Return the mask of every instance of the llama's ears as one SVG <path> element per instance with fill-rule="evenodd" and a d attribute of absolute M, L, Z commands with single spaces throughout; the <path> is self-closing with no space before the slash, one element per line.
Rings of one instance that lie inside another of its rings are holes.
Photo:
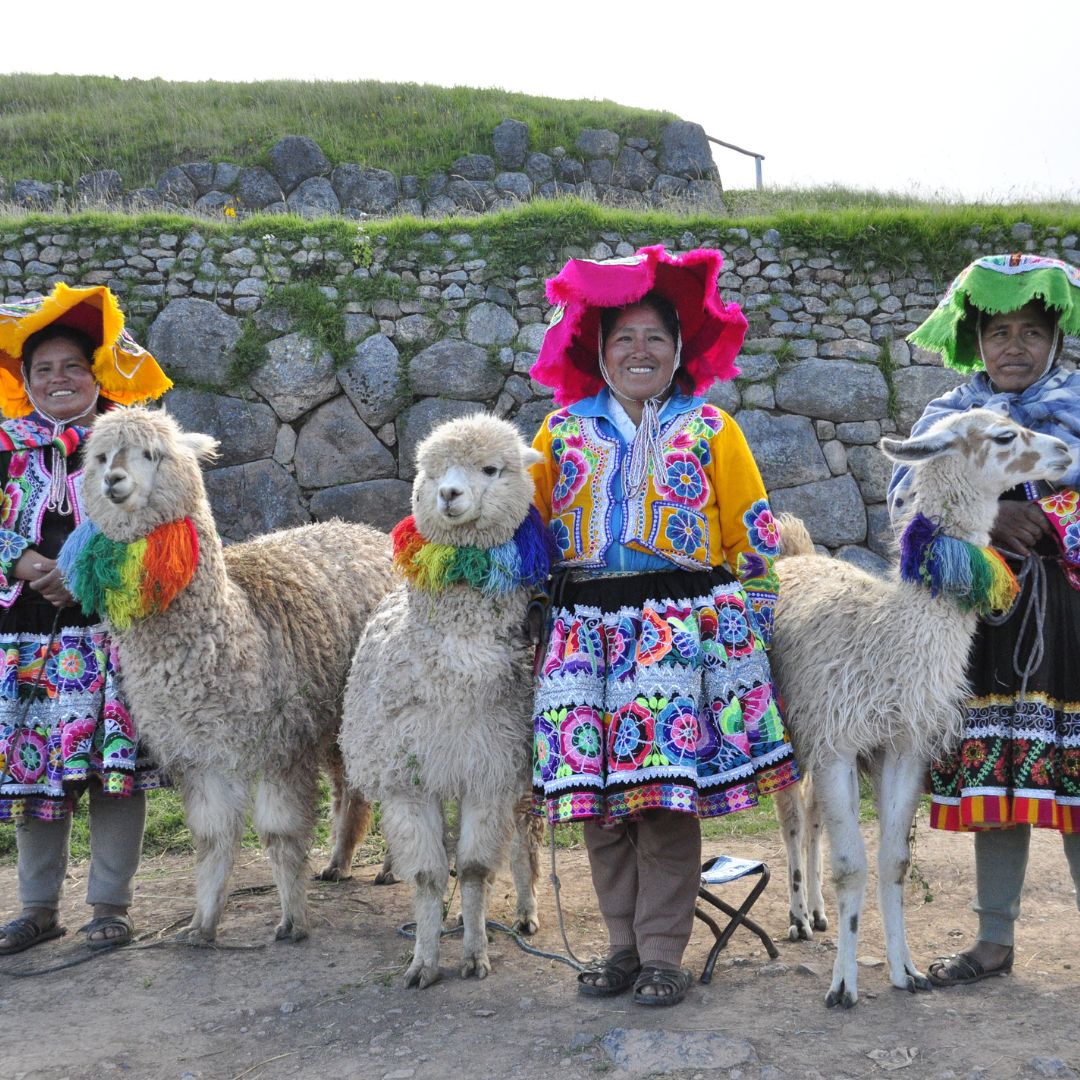
<path fill-rule="evenodd" d="M 211 436 L 206 434 L 191 432 L 181 432 L 178 437 L 181 444 L 193 452 L 199 461 L 208 462 L 215 460 L 218 456 L 219 441 Z"/>
<path fill-rule="evenodd" d="M 544 455 L 539 451 L 532 447 L 526 447 L 522 453 L 522 464 L 526 469 L 544 460 Z"/>
<path fill-rule="evenodd" d="M 879 447 L 885 455 L 893 461 L 908 464 L 914 464 L 925 461 L 950 451 L 958 443 L 959 435 L 956 431 L 947 430 L 901 440 L 886 438 L 880 440 Z"/>

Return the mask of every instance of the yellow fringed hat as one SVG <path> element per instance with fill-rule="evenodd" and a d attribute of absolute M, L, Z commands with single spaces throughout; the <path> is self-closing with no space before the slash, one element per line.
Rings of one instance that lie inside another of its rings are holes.
<path fill-rule="evenodd" d="M 0 408 L 7 417 L 14 418 L 29 414 L 33 408 L 25 390 L 22 363 L 23 345 L 30 335 L 54 323 L 71 326 L 87 334 L 98 344 L 93 356 L 92 371 L 103 397 L 123 405 L 131 405 L 160 397 L 173 385 L 151 354 L 136 343 L 124 329 L 124 316 L 113 293 L 103 285 L 78 288 L 58 282 L 49 296 L 10 304 L 0 304 Z"/>

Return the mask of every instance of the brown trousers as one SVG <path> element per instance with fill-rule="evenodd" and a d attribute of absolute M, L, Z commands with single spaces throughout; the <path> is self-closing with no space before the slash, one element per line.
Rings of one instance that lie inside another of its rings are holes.
<path fill-rule="evenodd" d="M 608 931 L 610 954 L 634 948 L 643 966 L 679 967 L 693 928 L 694 908 L 700 881 L 701 851 L 700 822 L 696 816 L 685 813 L 657 810 L 645 812 L 636 820 L 604 829 L 592 818 L 583 825 L 595 892 Z"/>

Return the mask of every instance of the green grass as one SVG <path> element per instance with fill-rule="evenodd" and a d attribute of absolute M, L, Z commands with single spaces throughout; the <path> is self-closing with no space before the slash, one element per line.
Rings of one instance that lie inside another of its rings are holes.
<path fill-rule="evenodd" d="M 581 128 L 609 128 L 622 136 L 658 140 L 660 128 L 677 117 L 665 113 L 628 108 L 609 101 L 566 101 L 490 89 L 376 82 L 175 82 L 84 76 L 12 74 L 0 76 L 0 176 L 72 183 L 81 174 L 97 168 L 117 168 L 128 187 L 152 184 L 165 167 L 191 161 L 228 161 L 241 165 L 265 164 L 267 151 L 282 136 L 295 134 L 313 137 L 333 164 L 351 162 L 422 176 L 448 168 L 454 159 L 468 152 L 492 153 L 491 130 L 506 117 L 524 121 L 530 125 L 531 148 L 547 152 L 558 144 L 571 150 Z"/>

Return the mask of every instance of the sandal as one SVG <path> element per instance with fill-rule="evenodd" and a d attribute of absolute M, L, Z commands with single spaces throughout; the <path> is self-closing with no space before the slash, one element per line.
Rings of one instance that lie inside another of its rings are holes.
<path fill-rule="evenodd" d="M 577 977 L 579 995 L 600 997 L 620 995 L 632 987 L 642 969 L 635 950 L 627 949 L 618 952 L 608 958 L 598 961 L 579 973 Z M 623 967 L 622 963 L 632 961 L 634 966 L 630 968 Z M 597 981 L 601 978 L 605 979 L 603 986 Z"/>
<path fill-rule="evenodd" d="M 134 927 L 132 920 L 127 914 L 115 914 L 96 917 L 80 928 L 78 932 L 87 934 L 87 947 L 92 951 L 97 951 L 119 947 L 130 943 L 133 939 Z M 121 933 L 94 941 L 90 940 L 90 935 L 99 931 L 105 931 L 111 929 L 119 929 Z"/>
<path fill-rule="evenodd" d="M 51 922 L 45 927 L 41 927 L 29 916 L 21 916 L 0 927 L 0 935 L 7 939 L 8 943 L 0 946 L 0 956 L 13 955 L 37 945 L 64 935 L 67 931 L 66 927 L 61 926 L 55 913 Z"/>
<path fill-rule="evenodd" d="M 689 971 L 685 969 L 676 970 L 647 966 L 642 968 L 634 985 L 633 1003 L 640 1005 L 666 1007 L 675 1005 L 683 1000 L 692 982 L 692 977 Z M 654 987 L 658 990 L 668 991 L 649 994 L 642 994 L 644 987 Z"/>
<path fill-rule="evenodd" d="M 1006 957 L 997 967 L 986 969 L 972 954 L 961 952 L 948 957 L 942 957 L 930 964 L 927 973 L 930 982 L 936 987 L 947 987 L 974 983 L 990 977 L 1009 974 L 1013 967 L 1013 951 L 1011 947 Z"/>

